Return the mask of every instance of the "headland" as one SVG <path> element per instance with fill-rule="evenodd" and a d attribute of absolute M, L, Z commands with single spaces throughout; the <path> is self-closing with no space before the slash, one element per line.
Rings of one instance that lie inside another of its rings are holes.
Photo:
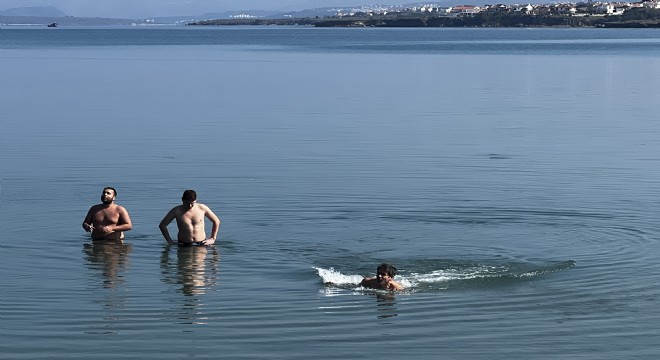
<path fill-rule="evenodd" d="M 481 7 L 468 5 L 445 8 L 409 8 L 394 12 L 383 11 L 348 13 L 341 13 L 334 16 L 273 19 L 261 18 L 243 18 L 217 19 L 192 22 L 187 25 L 296 25 L 320 27 L 586 27 L 609 28 L 660 28 L 660 3 L 646 1 L 637 6 L 630 3 L 592 3 L 533 5 L 485 5 Z"/>

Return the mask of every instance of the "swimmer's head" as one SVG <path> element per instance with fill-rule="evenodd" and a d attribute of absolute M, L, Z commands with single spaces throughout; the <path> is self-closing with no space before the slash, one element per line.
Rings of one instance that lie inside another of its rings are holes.
<path fill-rule="evenodd" d="M 393 279 L 396 274 L 397 269 L 393 266 L 387 263 L 384 263 L 377 267 L 376 271 L 377 275 L 377 278 L 382 278 L 383 276 L 387 276 Z"/>

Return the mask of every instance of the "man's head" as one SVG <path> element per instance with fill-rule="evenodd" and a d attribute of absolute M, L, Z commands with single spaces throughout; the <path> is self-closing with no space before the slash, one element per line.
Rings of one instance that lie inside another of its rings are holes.
<path fill-rule="evenodd" d="M 378 280 L 379 279 L 381 279 L 386 276 L 393 279 L 396 274 L 396 270 L 397 271 L 395 267 L 387 263 L 384 263 L 379 266 L 378 266 L 376 271 Z"/>
<path fill-rule="evenodd" d="M 105 187 L 102 192 L 101 199 L 102 203 L 108 205 L 106 204 L 111 204 L 115 199 L 117 194 L 116 190 L 112 187 Z"/>
<path fill-rule="evenodd" d="M 183 193 L 182 198 L 182 202 L 186 205 L 188 205 L 191 209 L 192 207 L 196 201 L 197 197 L 196 192 L 193 190 L 185 190 Z"/>

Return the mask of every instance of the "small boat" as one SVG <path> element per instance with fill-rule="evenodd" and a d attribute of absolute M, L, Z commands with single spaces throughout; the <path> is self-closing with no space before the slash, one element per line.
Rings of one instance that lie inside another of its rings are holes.
<path fill-rule="evenodd" d="M 58 27 L 58 23 L 54 22 L 49 24 L 48 23 L 47 27 L 52 27 L 50 28 Z"/>

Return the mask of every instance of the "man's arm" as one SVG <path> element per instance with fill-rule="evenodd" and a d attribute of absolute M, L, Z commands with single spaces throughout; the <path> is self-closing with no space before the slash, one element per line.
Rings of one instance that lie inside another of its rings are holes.
<path fill-rule="evenodd" d="M 209 219 L 213 224 L 211 233 L 211 237 L 208 239 L 209 241 L 206 240 L 202 242 L 205 245 L 209 245 L 214 243 L 217 236 L 218 231 L 219 231 L 221 221 L 220 220 L 213 212 L 208 206 L 205 206 L 205 217 Z"/>
<path fill-rule="evenodd" d="M 392 290 L 399 291 L 404 289 L 404 287 L 400 284 L 393 280 L 391 280 L 388 285 Z"/>
<path fill-rule="evenodd" d="M 82 224 L 83 229 L 87 232 L 92 232 L 94 228 L 93 226 L 92 211 L 93 207 L 89 209 L 87 214 Z"/>
<path fill-rule="evenodd" d="M 128 231 L 132 229 L 132 222 L 130 217 L 126 209 L 122 207 L 119 207 L 119 219 L 117 224 L 114 228 L 114 231 L 118 232 L 121 231 Z"/>
<path fill-rule="evenodd" d="M 167 228 L 167 227 L 175 218 L 174 208 L 173 210 L 172 208 L 165 216 L 161 221 L 159 225 L 160 230 L 165 239 L 168 243 L 169 244 L 177 244 L 172 239 Z"/>

